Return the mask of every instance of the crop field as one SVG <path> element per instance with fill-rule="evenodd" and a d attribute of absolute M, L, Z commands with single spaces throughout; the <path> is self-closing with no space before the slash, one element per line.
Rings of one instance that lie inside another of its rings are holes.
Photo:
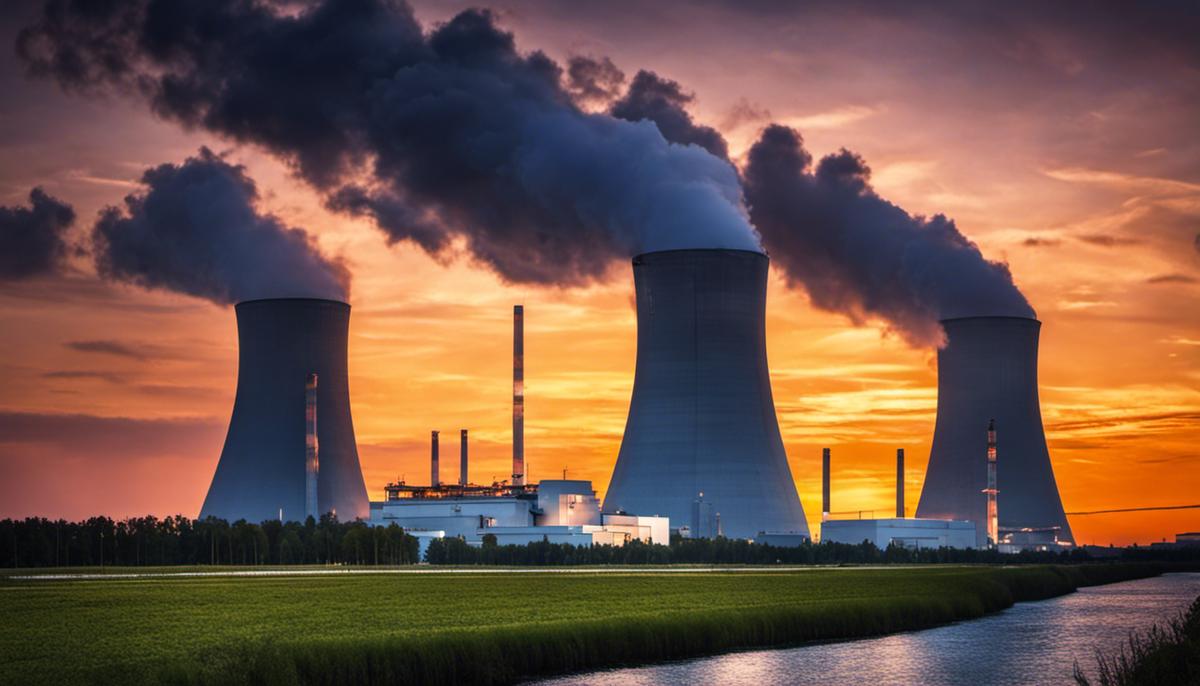
<path fill-rule="evenodd" d="M 714 653 L 739 648 L 865 636 L 972 618 L 1024 601 L 1062 594 L 1084 585 L 1152 575 L 1159 570 L 1150 566 L 1111 565 L 1070 567 L 914 567 L 664 572 L 631 569 L 601 573 L 410 573 L 185 577 L 165 576 L 31 581 L 9 573 L 0 577 L 0 683 L 508 683 L 529 676 Z"/>

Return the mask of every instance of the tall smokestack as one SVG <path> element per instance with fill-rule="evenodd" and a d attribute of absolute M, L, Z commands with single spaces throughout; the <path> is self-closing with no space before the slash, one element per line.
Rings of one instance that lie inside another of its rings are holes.
<path fill-rule="evenodd" d="M 199 516 L 258 522 L 279 518 L 289 521 L 301 520 L 308 514 L 307 423 L 310 378 L 314 375 L 321 380 L 315 388 L 315 405 L 321 409 L 314 444 L 320 446 L 317 475 L 317 513 L 335 512 L 345 520 L 368 516 L 368 499 L 358 458 L 350 410 L 347 374 L 347 346 L 350 306 L 343 302 L 319 299 L 293 298 L 245 301 L 236 306 L 239 352 L 237 391 L 227 436 L 213 479 Z"/>
<path fill-rule="evenodd" d="M 431 486 L 436 487 L 440 485 L 439 444 L 439 433 L 436 429 L 431 432 Z"/>
<path fill-rule="evenodd" d="M 822 521 L 828 520 L 831 510 L 831 452 L 829 448 L 823 448 L 822 453 Z"/>
<path fill-rule="evenodd" d="M 904 448 L 897 449 L 896 466 L 896 518 L 905 518 L 905 483 Z"/>
<path fill-rule="evenodd" d="M 469 484 L 468 469 L 468 429 L 460 429 L 460 468 L 459 485 L 464 486 Z"/>
<path fill-rule="evenodd" d="M 999 531 L 997 505 L 997 447 L 995 425 L 994 419 L 989 421 L 987 436 L 987 488 L 983 491 L 987 497 L 987 533 L 989 546 L 996 546 L 999 542 Z"/>
<path fill-rule="evenodd" d="M 523 305 L 515 305 L 513 309 L 513 446 L 513 469 L 512 480 L 514 485 L 521 486 L 525 484 L 525 467 L 523 437 L 524 400 L 523 371 Z"/>
<path fill-rule="evenodd" d="M 1041 323 L 1035 319 L 1019 317 L 970 317 L 942 321 L 948 343 L 938 352 L 938 392 L 937 415 L 928 468 L 917 511 L 917 517 L 948 518 L 975 521 L 978 531 L 977 544 L 985 545 L 987 514 L 986 499 L 979 496 L 987 486 L 987 476 L 978 459 L 984 448 L 983 419 L 994 418 L 996 425 L 1005 427 L 1006 456 L 1004 470 L 996 475 L 1005 492 L 1005 511 L 997 522 L 1000 536 L 1005 529 L 1031 528 L 1036 529 L 1058 528 L 1058 541 L 1074 543 L 1059 495 L 1048 452 L 1040 412 L 1037 373 L 1038 342 Z"/>
<path fill-rule="evenodd" d="M 308 375 L 306 386 L 306 408 L 305 412 L 306 428 L 305 440 L 306 460 L 305 516 L 319 519 L 321 514 L 319 509 L 318 492 L 319 466 L 319 444 L 317 426 L 317 399 L 318 375 L 314 373 Z"/>
<path fill-rule="evenodd" d="M 635 379 L 626 428 L 604 506 L 605 511 L 667 516 L 677 525 L 691 520 L 691 507 L 698 491 L 721 517 L 721 530 L 731 538 L 752 538 L 762 531 L 809 533 L 784 450 L 772 398 L 765 342 L 765 313 L 768 258 L 760 252 L 719 249 L 650 252 L 633 258 L 638 323 Z"/>

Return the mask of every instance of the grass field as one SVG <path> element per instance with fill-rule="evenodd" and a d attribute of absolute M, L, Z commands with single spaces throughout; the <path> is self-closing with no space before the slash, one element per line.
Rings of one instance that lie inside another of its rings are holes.
<path fill-rule="evenodd" d="M 1158 570 L 1143 564 L 1086 567 L 953 567 L 827 568 L 773 571 L 665 573 L 632 569 L 617 573 L 381 574 L 263 577 L 166 577 L 89 580 L 23 580 L 8 574 L 0 577 L 0 684 L 30 683 L 509 683 L 527 676 L 714 653 L 739 648 L 871 635 L 978 617 L 1020 601 L 1052 597 L 1079 586 L 1151 575 Z"/>

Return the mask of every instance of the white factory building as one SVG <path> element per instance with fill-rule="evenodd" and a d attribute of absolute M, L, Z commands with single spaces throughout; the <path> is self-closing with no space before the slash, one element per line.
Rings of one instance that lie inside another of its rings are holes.
<path fill-rule="evenodd" d="M 852 519 L 824 521 L 821 526 L 821 541 L 860 545 L 864 541 L 869 541 L 882 550 L 892 544 L 908 548 L 976 548 L 976 526 L 974 522 L 958 520 L 904 518 L 883 518 L 879 519 Z"/>
<path fill-rule="evenodd" d="M 441 485 L 429 487 L 389 484 L 385 489 L 385 500 L 370 503 L 369 523 L 374 526 L 397 525 L 419 537 L 461 537 L 471 545 L 480 545 L 485 535 L 494 535 L 499 545 L 520 545 L 543 541 L 576 545 L 622 545 L 634 540 L 665 545 L 669 543 L 669 520 L 665 517 L 601 513 L 600 503 L 589 480 L 542 480 L 538 485 L 514 486 L 504 483 L 482 486 Z"/>

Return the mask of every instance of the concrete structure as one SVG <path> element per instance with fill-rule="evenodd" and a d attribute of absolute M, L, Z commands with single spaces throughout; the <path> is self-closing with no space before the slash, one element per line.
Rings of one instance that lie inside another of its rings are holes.
<path fill-rule="evenodd" d="M 828 520 L 831 512 L 831 452 L 830 448 L 823 448 L 822 453 L 822 521 Z"/>
<path fill-rule="evenodd" d="M 940 547 L 963 548 L 976 548 L 976 526 L 974 522 L 946 520 L 892 518 L 880 519 L 829 520 L 821 524 L 821 542 L 833 542 L 849 544 L 859 544 L 866 540 L 870 541 L 882 550 L 892 543 L 908 548 L 936 548 Z"/>
<path fill-rule="evenodd" d="M 1006 533 L 1028 530 L 1054 531 L 1044 538 L 1061 546 L 1075 542 L 1061 502 L 1046 445 L 1038 398 L 1037 361 L 1040 321 L 1017 317 L 969 317 L 942 321 L 948 342 L 938 353 L 938 410 L 928 469 L 917 511 L 917 517 L 968 520 L 981 524 L 976 544 L 984 544 L 987 519 L 986 428 L 992 418 L 1003 435 L 998 447 L 1004 456 L 997 466 L 999 536 L 1002 542 Z"/>
<path fill-rule="evenodd" d="M 768 257 L 758 252 L 713 249 L 652 252 L 633 258 L 638 320 L 637 358 L 633 393 L 623 440 L 604 504 L 604 512 L 663 515 L 677 526 L 740 538 L 751 538 L 761 531 L 809 533 L 788 464 L 773 405 L 765 346 L 765 312 Z M 712 519 L 694 507 L 700 494 L 712 510 Z"/>
<path fill-rule="evenodd" d="M 316 374 L 315 404 L 321 417 L 315 430 L 319 451 L 316 512 L 334 513 L 344 521 L 368 515 L 368 502 L 358 458 L 350 410 L 347 376 L 347 345 L 350 305 L 340 301 L 297 298 L 246 301 L 236 306 L 239 347 L 239 364 L 236 396 L 226 440 L 199 517 L 213 516 L 232 521 L 240 519 L 256 522 L 279 518 L 298 521 L 305 519 L 309 456 L 306 443 L 306 384 Z"/>
<path fill-rule="evenodd" d="M 555 544 L 566 544 L 578 546 L 607 545 L 621 546 L 632 540 L 628 532 L 611 530 L 599 525 L 556 526 L 508 527 L 498 527 L 485 530 L 482 534 L 496 536 L 497 545 L 523 545 L 545 541 Z"/>
<path fill-rule="evenodd" d="M 440 475 L 440 458 L 439 431 L 433 429 L 431 432 L 431 486 L 436 487 L 441 484 Z"/>
<path fill-rule="evenodd" d="M 580 480 L 544 480 L 538 484 L 536 500 L 536 505 L 541 514 L 537 521 L 538 526 L 566 526 L 601 523 L 600 502 L 596 496 L 590 481 Z"/>
<path fill-rule="evenodd" d="M 467 486 L 469 482 L 468 463 L 468 429 L 460 429 L 460 467 L 459 486 Z"/>
<path fill-rule="evenodd" d="M 905 485 L 904 448 L 897 449 L 896 468 L 896 518 L 905 518 L 906 514 L 905 501 Z"/>
<path fill-rule="evenodd" d="M 670 545 L 670 534 L 669 519 L 664 517 L 652 517 L 632 515 L 601 514 L 601 524 L 605 529 L 616 532 L 624 532 L 633 540 L 637 540 L 647 543 Z"/>
<path fill-rule="evenodd" d="M 525 485 L 526 473 L 524 454 L 524 437 L 523 433 L 524 401 L 523 306 L 517 304 L 513 309 L 513 365 L 512 440 L 513 466 L 512 483 L 517 486 Z"/>

